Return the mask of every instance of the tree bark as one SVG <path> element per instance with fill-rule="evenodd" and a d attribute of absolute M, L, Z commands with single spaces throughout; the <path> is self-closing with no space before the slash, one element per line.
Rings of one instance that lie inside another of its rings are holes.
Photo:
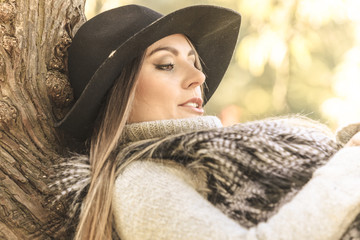
<path fill-rule="evenodd" d="M 51 166 L 55 164 L 63 148 L 61 134 L 53 127 L 55 122 L 62 117 L 72 103 L 72 91 L 67 79 L 66 58 L 66 48 L 70 44 L 72 35 L 85 20 L 84 11 L 85 0 L 0 0 L 0 7 L 0 220 L 0 239 L 42 239 L 67 238 L 61 225 L 64 220 L 64 209 L 61 204 L 53 206 L 48 199 L 50 194 L 48 184 L 52 173 Z"/>

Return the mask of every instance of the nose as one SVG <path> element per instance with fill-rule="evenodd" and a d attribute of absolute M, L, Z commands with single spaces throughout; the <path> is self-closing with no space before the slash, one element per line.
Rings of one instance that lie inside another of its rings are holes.
<path fill-rule="evenodd" d="M 185 89 L 193 89 L 197 87 L 202 85 L 205 81 L 205 74 L 200 70 L 195 67 L 196 66 L 190 65 L 186 70 L 183 83 L 182 86 Z"/>

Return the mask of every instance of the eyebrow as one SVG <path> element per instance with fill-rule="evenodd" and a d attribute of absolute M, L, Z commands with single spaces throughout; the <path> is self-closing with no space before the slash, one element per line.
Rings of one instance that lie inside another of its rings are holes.
<path fill-rule="evenodd" d="M 172 47 L 161 47 L 157 48 L 151 51 L 148 56 L 150 56 L 157 52 L 162 51 L 168 51 L 175 55 L 176 56 L 178 56 L 179 52 L 178 50 Z M 188 54 L 188 56 L 195 55 L 195 51 L 192 49 L 191 49 Z"/>

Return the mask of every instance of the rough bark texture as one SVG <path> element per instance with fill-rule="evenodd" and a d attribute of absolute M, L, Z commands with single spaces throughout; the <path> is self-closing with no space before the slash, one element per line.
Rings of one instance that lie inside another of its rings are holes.
<path fill-rule="evenodd" d="M 48 186 L 49 178 L 52 174 L 50 166 L 56 162 L 58 155 L 62 150 L 61 135 L 53 126 L 56 119 L 60 119 L 72 103 L 72 92 L 66 77 L 66 49 L 71 41 L 71 36 L 85 20 L 83 12 L 85 0 L 0 0 L 0 221 L 0 239 L 43 239 L 66 238 L 61 227 L 64 208 L 60 205 L 52 206 L 48 199 L 50 193 Z"/>

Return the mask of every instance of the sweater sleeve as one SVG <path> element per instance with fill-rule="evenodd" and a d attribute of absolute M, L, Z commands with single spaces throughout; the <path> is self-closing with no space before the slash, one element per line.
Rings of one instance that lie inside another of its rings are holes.
<path fill-rule="evenodd" d="M 288 203 L 283 206 L 278 213 L 267 221 L 253 228 L 247 229 L 239 225 L 220 211 L 205 199 L 186 181 L 178 174 L 174 174 L 173 167 L 154 162 L 142 161 L 132 162 L 116 180 L 113 201 L 113 208 L 116 228 L 122 240 L 151 239 L 171 239 L 175 240 L 186 239 L 214 239 L 275 240 L 279 239 L 294 240 L 306 239 L 323 240 L 338 240 L 360 211 L 360 151 L 360 147 L 349 147 L 338 152 L 327 165 L 317 170 L 309 183 Z"/>

